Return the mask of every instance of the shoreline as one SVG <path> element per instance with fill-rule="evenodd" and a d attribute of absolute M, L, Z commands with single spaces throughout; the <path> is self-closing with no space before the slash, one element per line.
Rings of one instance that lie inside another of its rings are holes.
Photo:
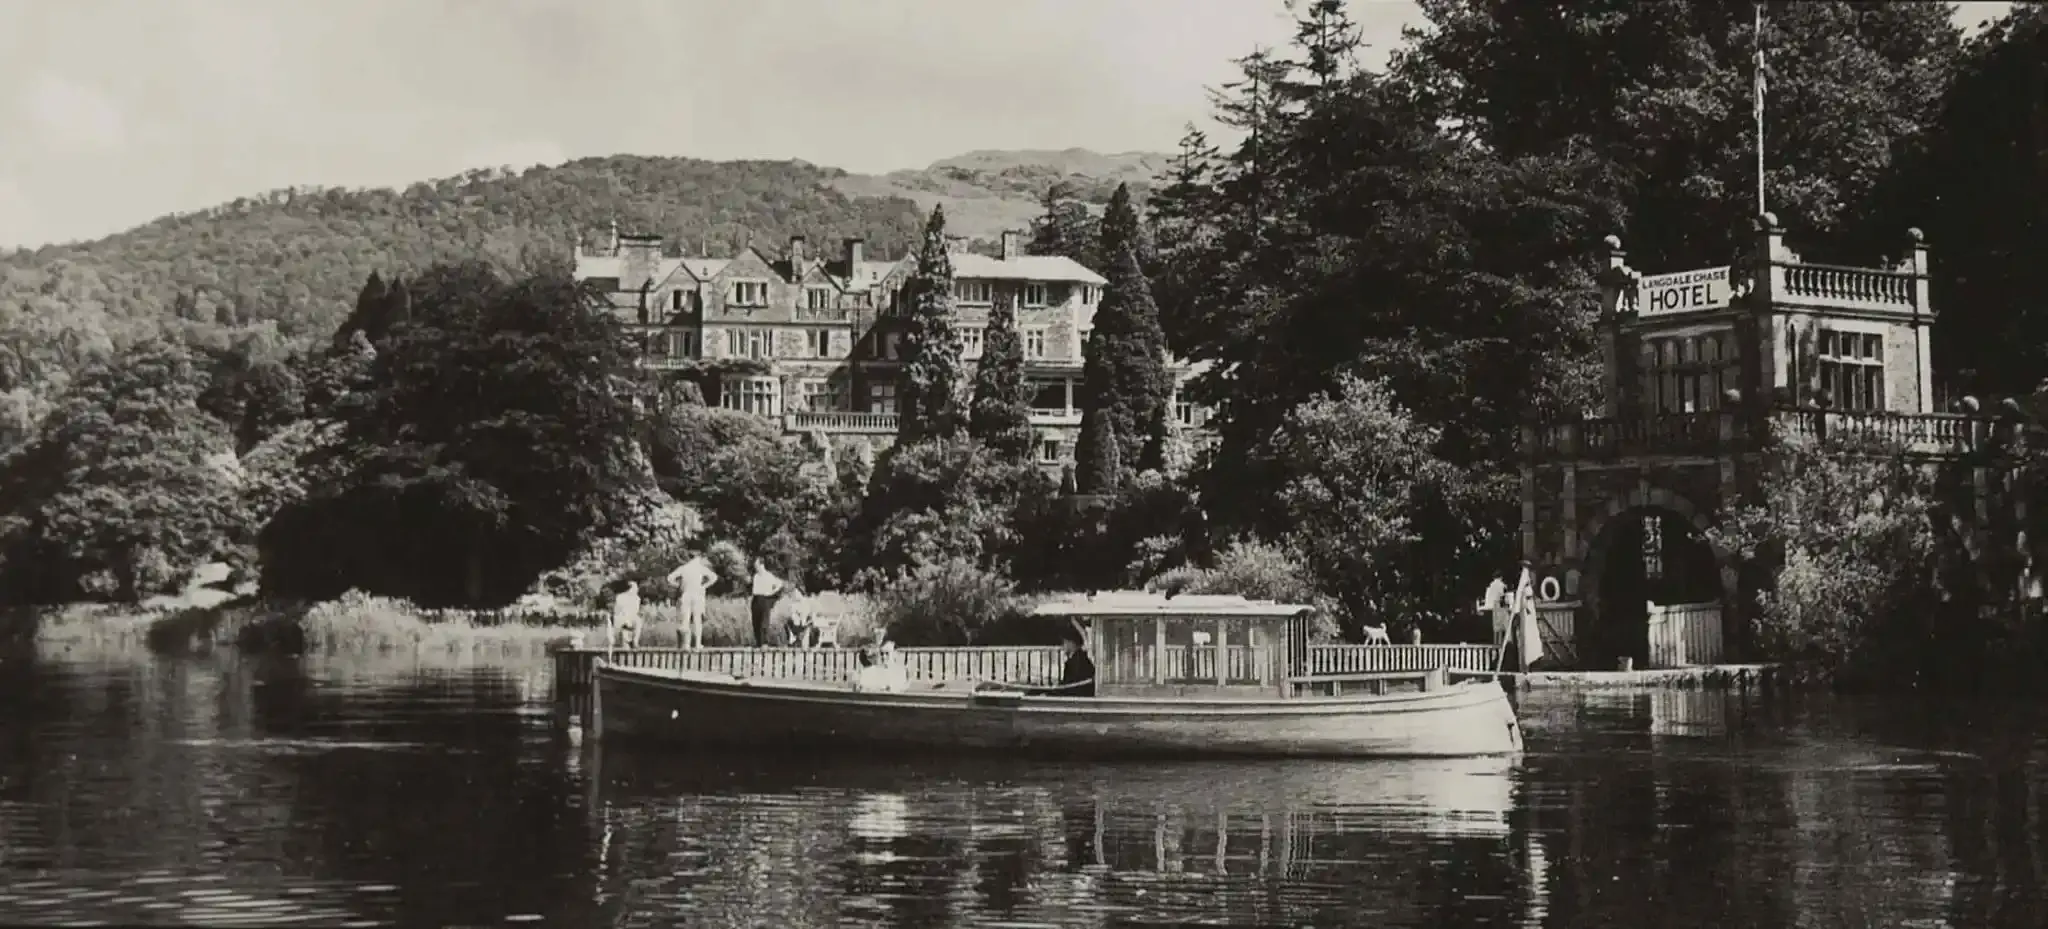
<path fill-rule="evenodd" d="M 551 652 L 562 647 L 602 647 L 604 632 L 600 619 L 580 617 L 420 610 L 398 601 L 359 596 L 321 604 L 277 603 L 241 598 L 210 605 L 139 609 L 97 604 L 0 609 L 0 643 L 73 649 L 82 646 L 143 646 L 156 655 L 195 655 L 225 650 L 252 655 L 386 656 L 408 654 L 505 661 L 524 667 L 552 665 Z M 1512 691 L 1736 691 L 1823 686 L 1790 664 L 1744 663 L 1668 669 L 1503 672 L 1499 679 Z M 752 635 L 744 600 L 732 598 L 708 604 L 704 643 L 711 648 L 745 647 Z M 675 647 L 677 625 L 658 608 L 651 610 L 641 642 L 648 647 Z M 866 615 L 851 624 L 866 634 Z"/>
<path fill-rule="evenodd" d="M 1711 665 L 1665 669 L 1643 669 L 1627 671 L 1562 671 L 1503 672 L 1502 678 L 1513 689 L 1520 692 L 1570 690 L 1687 690 L 1736 691 L 1797 685 L 1797 669 L 1785 664 L 1745 663 Z"/>
<path fill-rule="evenodd" d="M 400 600 L 354 594 L 323 603 L 280 602 L 241 597 L 208 602 L 138 606 L 86 603 L 0 609 L 0 644 L 63 647 L 141 645 L 158 654 L 201 654 L 224 648 L 247 654 L 468 653 L 544 660 L 551 648 L 565 646 L 602 647 L 606 633 L 601 613 L 569 610 L 544 612 L 428 610 Z M 751 644 L 752 630 L 746 600 L 728 597 L 709 600 L 703 626 L 704 644 L 711 647 Z M 644 608 L 641 644 L 653 647 L 678 645 L 681 627 L 675 604 L 653 603 Z M 860 598 L 840 597 L 825 606 L 841 620 L 841 641 L 859 641 L 872 633 L 871 607 Z"/>

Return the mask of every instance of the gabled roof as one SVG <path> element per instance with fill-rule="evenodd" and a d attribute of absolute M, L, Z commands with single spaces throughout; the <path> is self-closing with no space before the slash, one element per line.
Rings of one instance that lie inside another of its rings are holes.
<path fill-rule="evenodd" d="M 1107 284 L 1106 279 L 1066 256 L 1017 256 L 1006 260 L 970 253 L 957 253 L 950 256 L 955 278 L 1082 283 L 1100 285 Z"/>
<path fill-rule="evenodd" d="M 709 282 L 715 280 L 725 269 L 729 263 L 730 259 L 702 258 L 682 258 L 680 262 L 701 282 Z"/>
<path fill-rule="evenodd" d="M 758 261 L 769 271 L 773 273 L 781 273 L 781 267 L 786 263 L 763 252 L 756 246 L 749 245 L 741 250 L 735 257 L 726 260 L 725 270 L 730 270 L 732 266 L 748 261 L 750 257 Z"/>
<path fill-rule="evenodd" d="M 865 291 L 884 282 L 892 271 L 902 264 L 903 259 L 888 261 L 864 260 L 849 272 L 844 258 L 823 262 L 827 272 L 840 282 L 842 287 L 851 292 Z"/>

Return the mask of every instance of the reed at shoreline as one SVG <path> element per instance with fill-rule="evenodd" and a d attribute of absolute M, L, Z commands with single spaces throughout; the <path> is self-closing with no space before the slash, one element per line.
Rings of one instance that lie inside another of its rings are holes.
<path fill-rule="evenodd" d="M 337 600 L 314 604 L 274 603 L 245 598 L 214 605 L 146 610 L 99 604 L 78 604 L 8 612 L 8 635 L 43 645 L 110 645 L 139 642 L 158 653 L 184 654 L 227 648 L 254 653 L 428 652 L 538 658 L 557 645 L 602 646 L 606 636 L 602 611 L 479 611 L 422 609 L 403 600 L 350 593 Z M 752 645 L 753 636 L 748 602 L 739 598 L 711 598 L 707 603 L 702 643 L 709 647 Z M 856 595 L 823 594 L 816 597 L 819 615 L 838 619 L 841 644 L 865 643 L 874 636 L 875 616 L 869 602 Z M 675 603 L 656 602 L 642 608 L 641 646 L 676 646 L 681 640 L 680 611 Z M 774 614 L 771 642 L 779 642 L 790 606 L 785 600 Z"/>

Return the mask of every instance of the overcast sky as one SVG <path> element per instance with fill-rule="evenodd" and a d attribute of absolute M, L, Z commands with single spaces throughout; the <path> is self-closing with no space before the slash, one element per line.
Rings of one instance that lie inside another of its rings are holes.
<path fill-rule="evenodd" d="M 1208 115 L 1204 89 L 1232 77 L 1229 61 L 1257 45 L 1283 42 L 1291 28 L 1279 0 L 0 0 L 0 247 L 99 237 L 163 215 L 290 185 L 395 186 L 488 165 L 526 165 L 615 153 L 733 158 L 796 158 L 868 173 L 911 167 L 975 149 L 1084 147 L 1106 152 L 1172 149 L 1185 123 Z M 1352 0 L 1376 65 L 1420 14 L 1407 0 Z M 1974 25 L 2009 4 L 1967 4 L 1961 18 Z"/>

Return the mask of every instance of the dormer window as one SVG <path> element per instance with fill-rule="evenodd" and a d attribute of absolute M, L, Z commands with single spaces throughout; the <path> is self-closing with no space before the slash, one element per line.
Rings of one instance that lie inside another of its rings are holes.
<path fill-rule="evenodd" d="M 732 285 L 730 301 L 732 305 L 744 307 L 766 307 L 768 300 L 767 283 L 763 281 L 735 281 Z"/>
<path fill-rule="evenodd" d="M 823 287 L 809 287 L 807 291 L 807 308 L 811 310 L 825 310 L 833 307 L 833 292 L 831 288 Z"/>

